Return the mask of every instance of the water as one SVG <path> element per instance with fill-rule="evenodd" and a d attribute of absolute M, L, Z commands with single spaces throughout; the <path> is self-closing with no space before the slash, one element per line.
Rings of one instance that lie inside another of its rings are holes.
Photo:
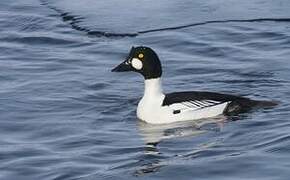
<path fill-rule="evenodd" d="M 272 1 L 257 0 L 253 1 L 234 1 L 226 0 L 168 2 L 161 1 L 152 5 L 152 1 L 138 2 L 127 0 L 122 3 L 118 1 L 94 1 L 19 0 L 0 2 L 0 131 L 0 179 L 41 179 L 45 180 L 74 179 L 168 179 L 175 177 L 182 179 L 289 179 L 290 123 L 289 119 L 290 111 L 290 10 L 289 1 L 284 0 Z M 132 73 L 117 74 L 109 72 L 111 68 L 120 63 L 127 54 L 132 45 L 147 45 L 156 50 L 162 60 L 164 71 L 163 83 L 165 92 L 171 92 L 183 90 L 203 90 L 244 95 L 255 99 L 280 101 L 279 105 L 273 109 L 258 110 L 238 116 L 232 119 L 221 117 L 195 122 L 188 122 L 157 126 L 145 124 L 136 119 L 135 111 L 137 103 L 143 92 L 143 81 L 140 76 Z"/>

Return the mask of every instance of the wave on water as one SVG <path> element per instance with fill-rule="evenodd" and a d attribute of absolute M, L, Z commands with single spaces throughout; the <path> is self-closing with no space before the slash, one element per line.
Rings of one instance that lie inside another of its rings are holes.
<path fill-rule="evenodd" d="M 77 15 L 71 12 L 68 12 L 56 6 L 51 4 L 48 0 L 40 0 L 41 4 L 57 12 L 64 22 L 69 23 L 73 29 L 78 31 L 85 32 L 87 35 L 99 37 L 135 37 L 142 34 L 157 32 L 175 30 L 192 27 L 205 25 L 212 24 L 235 23 L 240 23 L 263 22 L 290 22 L 290 17 L 284 15 L 276 17 L 272 17 L 254 16 L 256 18 L 245 18 L 243 15 L 239 18 L 229 19 L 231 18 L 223 18 L 219 19 L 209 18 L 205 18 L 208 20 L 201 21 L 195 20 L 195 22 L 186 23 L 182 24 L 169 26 L 166 24 L 161 24 L 160 27 L 146 29 L 133 32 L 116 32 L 112 29 L 107 30 L 95 30 L 94 28 L 86 27 L 81 24 L 84 20 L 85 22 L 87 18 L 82 15 Z M 99 28 L 103 29 L 103 27 Z M 179 22 L 181 21 L 176 21 Z"/>

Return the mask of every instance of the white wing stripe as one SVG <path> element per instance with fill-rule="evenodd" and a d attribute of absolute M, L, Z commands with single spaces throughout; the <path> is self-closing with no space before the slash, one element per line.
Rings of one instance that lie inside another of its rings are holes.
<path fill-rule="evenodd" d="M 195 103 L 193 102 L 195 101 L 187 101 L 195 108 L 199 108 L 200 106 Z"/>
<path fill-rule="evenodd" d="M 204 102 L 208 103 L 210 105 L 216 104 L 215 103 L 208 100 L 204 100 Z"/>
<path fill-rule="evenodd" d="M 184 103 L 184 104 L 191 108 L 195 108 L 197 107 L 193 104 L 187 101 L 182 103 Z"/>
<path fill-rule="evenodd" d="M 204 100 L 200 101 L 196 100 L 194 101 L 190 101 L 190 103 L 194 104 L 199 107 L 206 107 L 216 105 L 221 103 L 221 102 L 210 100 Z"/>
<path fill-rule="evenodd" d="M 222 102 L 211 100 L 205 100 L 205 101 L 216 104 L 219 103 L 220 103 Z"/>
<path fill-rule="evenodd" d="M 199 107 L 203 107 L 207 106 L 207 105 L 200 101 L 193 101 L 197 104 L 201 106 Z"/>
<path fill-rule="evenodd" d="M 202 102 L 207 104 L 206 105 L 210 106 L 215 104 L 211 102 L 209 102 L 205 100 L 205 101 Z"/>
<path fill-rule="evenodd" d="M 214 107 L 220 104 L 223 104 L 223 102 L 216 101 L 212 100 L 194 100 L 190 101 L 186 101 L 178 103 L 174 103 L 170 105 L 169 106 L 174 110 L 180 110 L 184 111 L 191 110 L 196 110 L 208 107 Z"/>
<path fill-rule="evenodd" d="M 195 101 L 190 101 L 191 103 L 198 107 L 199 107 L 203 106 Z"/>
<path fill-rule="evenodd" d="M 204 106 L 208 106 L 208 103 L 204 101 L 198 101 L 198 103 L 202 104 Z"/>

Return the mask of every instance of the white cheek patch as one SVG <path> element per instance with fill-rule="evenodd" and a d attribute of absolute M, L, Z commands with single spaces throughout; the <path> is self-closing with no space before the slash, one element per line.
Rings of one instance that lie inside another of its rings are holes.
<path fill-rule="evenodd" d="M 143 66 L 143 65 L 142 61 L 136 58 L 133 58 L 131 63 L 134 68 L 138 70 L 141 70 Z"/>

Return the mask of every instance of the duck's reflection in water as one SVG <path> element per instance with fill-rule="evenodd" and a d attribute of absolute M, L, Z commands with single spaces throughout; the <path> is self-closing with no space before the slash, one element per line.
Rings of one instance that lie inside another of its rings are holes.
<path fill-rule="evenodd" d="M 178 154 L 173 156 L 169 156 L 159 151 L 158 146 L 160 142 L 175 138 L 190 136 L 193 137 L 199 135 L 208 131 L 214 127 L 214 130 L 222 130 L 224 123 L 227 119 L 223 115 L 218 117 L 214 118 L 191 121 L 179 122 L 167 124 L 149 124 L 139 120 L 138 125 L 139 131 L 143 138 L 146 144 L 145 149 L 145 159 L 141 160 L 148 163 L 143 164 L 135 171 L 134 175 L 138 176 L 147 174 L 148 173 L 152 173 L 158 171 L 161 167 L 166 166 L 169 162 L 175 158 L 181 157 L 186 157 L 190 154 L 196 151 L 202 151 L 210 147 L 212 143 L 210 143 L 207 145 L 203 144 L 203 146 L 194 148 L 194 150 L 185 154 Z"/>
<path fill-rule="evenodd" d="M 181 137 L 190 136 L 194 136 L 198 135 L 207 131 L 208 130 L 201 128 L 205 125 L 211 124 L 214 123 L 219 130 L 222 129 L 224 123 L 226 119 L 224 116 L 220 116 L 215 118 L 196 120 L 194 121 L 186 121 L 167 124 L 149 124 L 144 122 L 140 120 L 138 121 L 138 125 L 139 131 L 143 138 L 145 142 L 148 146 L 155 146 L 160 142 L 163 140 Z"/>

